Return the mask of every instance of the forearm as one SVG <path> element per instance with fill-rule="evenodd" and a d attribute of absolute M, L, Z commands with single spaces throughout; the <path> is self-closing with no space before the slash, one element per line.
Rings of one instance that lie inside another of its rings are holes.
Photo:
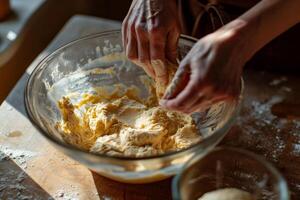
<path fill-rule="evenodd" d="M 300 0 L 263 0 L 244 14 L 235 20 L 224 26 L 224 30 L 233 31 L 235 36 L 240 38 L 242 44 L 242 51 L 245 55 L 246 60 L 250 59 L 256 52 L 276 37 L 287 30 L 291 27 L 300 22 Z"/>

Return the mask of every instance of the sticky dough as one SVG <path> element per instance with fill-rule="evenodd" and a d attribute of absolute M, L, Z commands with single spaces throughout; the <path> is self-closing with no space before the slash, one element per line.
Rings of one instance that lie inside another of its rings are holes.
<path fill-rule="evenodd" d="M 158 106 L 158 101 L 163 95 L 166 89 L 167 85 L 163 84 L 158 81 L 153 81 L 144 75 L 140 77 L 138 77 L 147 89 L 149 94 L 148 100 L 139 98 L 139 89 L 134 86 L 130 87 L 120 84 L 114 85 L 114 91 L 108 92 L 104 87 L 95 89 L 98 92 L 91 94 L 82 94 L 82 98 L 80 102 L 72 103 L 71 95 L 67 95 L 61 98 L 58 103 L 62 116 L 62 120 L 57 123 L 57 127 L 60 131 L 64 140 L 68 143 L 82 149 L 101 154 L 136 157 L 155 155 L 171 151 L 175 151 L 186 148 L 199 141 L 201 138 L 191 116 L 181 113 L 164 109 Z M 175 73 L 177 67 L 169 63 L 167 65 L 169 81 L 171 81 Z M 110 69 L 98 70 L 97 73 L 108 73 L 114 75 L 114 70 Z"/>
<path fill-rule="evenodd" d="M 149 98 L 145 100 L 138 98 L 138 92 L 137 88 L 127 88 L 125 92 L 121 92 L 121 88 L 126 87 L 125 86 L 116 87 L 114 92 L 108 93 L 103 88 L 98 89 L 99 93 L 95 94 L 84 94 L 82 99 L 79 103 L 73 104 L 68 96 L 63 97 L 59 102 L 59 107 L 63 117 L 62 121 L 58 123 L 58 127 L 61 131 L 65 141 L 80 148 L 93 152 L 103 154 L 123 156 L 138 157 L 161 154 L 166 152 L 179 150 L 188 147 L 201 139 L 197 132 L 195 124 L 190 116 L 177 112 L 164 109 L 158 106 L 154 89 L 153 91 L 155 98 Z M 145 81 L 145 85 L 151 82 Z M 147 86 L 151 89 L 151 85 Z"/>

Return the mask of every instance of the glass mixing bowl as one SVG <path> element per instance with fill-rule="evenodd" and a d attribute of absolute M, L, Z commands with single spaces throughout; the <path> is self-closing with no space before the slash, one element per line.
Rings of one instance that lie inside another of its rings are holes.
<path fill-rule="evenodd" d="M 173 200 L 196 200 L 206 193 L 223 188 L 237 188 L 248 192 L 253 195 L 256 200 L 289 200 L 289 194 L 286 182 L 277 170 L 268 162 L 259 156 L 247 151 L 240 149 L 228 147 L 217 147 L 206 155 L 198 154 L 189 160 L 178 175 L 173 179 L 172 188 Z"/>
<path fill-rule="evenodd" d="M 61 114 L 57 104 L 57 101 L 67 94 L 79 92 L 89 92 L 91 88 L 99 86 L 107 86 L 114 87 L 115 84 L 121 83 L 127 86 L 135 86 L 144 91 L 143 85 L 136 76 L 145 75 L 143 70 L 132 63 L 124 56 L 123 52 L 121 32 L 118 30 L 91 35 L 72 42 L 60 48 L 41 61 L 32 73 L 27 84 L 25 95 L 26 110 L 32 122 L 42 134 L 58 148 L 67 155 L 83 164 L 92 170 L 104 176 L 118 181 L 132 183 L 144 183 L 156 181 L 169 177 L 177 173 L 186 161 L 197 152 L 199 154 L 205 153 L 213 148 L 225 135 L 233 123 L 239 110 L 242 95 L 238 96 L 235 101 L 226 101 L 215 104 L 203 112 L 194 114 L 194 116 L 200 134 L 204 139 L 186 149 L 175 152 L 170 152 L 160 155 L 139 158 L 110 156 L 103 154 L 97 154 L 88 152 L 75 147 L 66 143 L 59 132 L 56 127 L 56 123 L 61 120 Z M 187 36 L 181 36 L 178 48 L 179 60 L 185 56 L 197 40 Z M 99 69 L 105 69 L 113 66 L 116 74 L 103 74 L 99 73 Z M 146 97 L 148 93 L 144 93 L 143 96 Z"/>

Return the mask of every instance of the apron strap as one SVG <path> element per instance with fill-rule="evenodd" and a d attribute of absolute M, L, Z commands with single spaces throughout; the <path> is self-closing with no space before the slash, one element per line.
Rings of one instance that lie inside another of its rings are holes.
<path fill-rule="evenodd" d="M 218 29 L 227 23 L 231 20 L 228 14 L 224 10 L 223 6 L 219 4 L 213 2 L 205 4 L 197 0 L 190 0 L 189 3 L 185 0 L 178 0 L 178 9 L 181 27 L 183 33 L 198 38 L 200 38 Z"/>
<path fill-rule="evenodd" d="M 196 18 L 192 31 L 191 36 L 200 38 L 210 33 L 215 31 L 230 21 L 230 18 L 224 10 L 222 6 L 223 5 L 208 3 L 210 4 L 205 5 L 203 12 L 200 12 Z"/>

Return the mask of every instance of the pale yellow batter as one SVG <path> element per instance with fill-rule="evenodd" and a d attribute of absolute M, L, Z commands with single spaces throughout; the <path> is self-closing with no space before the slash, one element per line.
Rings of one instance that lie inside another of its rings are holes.
<path fill-rule="evenodd" d="M 60 107 L 63 119 L 58 125 L 59 129 L 63 132 L 63 136 L 66 141 L 71 144 L 92 152 L 103 153 L 110 155 L 129 156 L 138 157 L 161 154 L 167 152 L 186 148 L 201 139 L 197 131 L 192 119 L 189 115 L 163 109 L 158 106 L 155 91 L 153 96 L 144 101 L 138 98 L 139 91 L 135 87 L 127 88 L 125 92 L 121 92 L 124 86 L 118 84 L 113 92 L 106 92 L 104 88 L 98 89 L 98 94 L 85 94 L 80 102 L 73 105 L 68 97 L 64 97 L 58 102 Z"/>

